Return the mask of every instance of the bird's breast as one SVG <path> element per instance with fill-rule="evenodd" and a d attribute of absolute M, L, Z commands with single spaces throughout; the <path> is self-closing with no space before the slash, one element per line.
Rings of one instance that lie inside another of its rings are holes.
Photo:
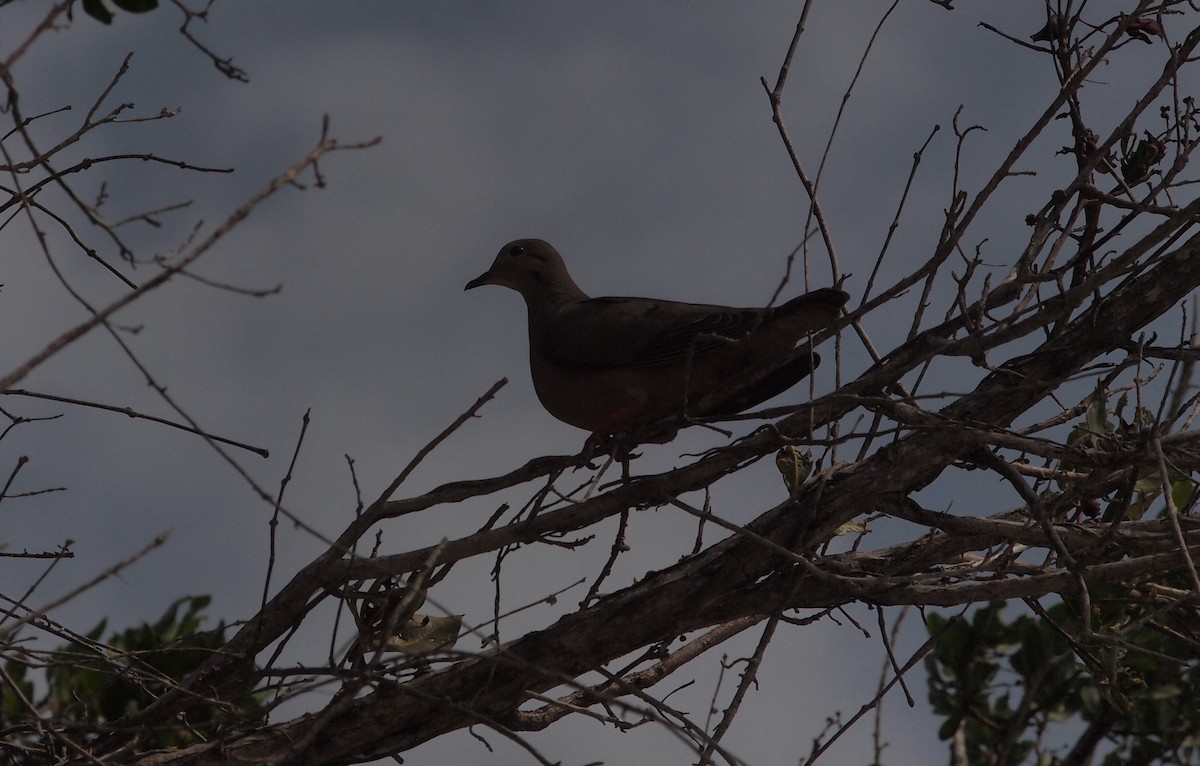
<path fill-rule="evenodd" d="M 734 360 L 708 359 L 690 367 L 683 363 L 630 367 L 592 368 L 573 368 L 557 365 L 547 359 L 531 356 L 531 373 L 537 396 L 547 411 L 563 422 L 593 432 L 602 426 L 610 424 L 614 413 L 622 412 L 623 430 L 631 432 L 684 412 L 688 402 L 695 402 L 732 383 L 743 367 Z"/>

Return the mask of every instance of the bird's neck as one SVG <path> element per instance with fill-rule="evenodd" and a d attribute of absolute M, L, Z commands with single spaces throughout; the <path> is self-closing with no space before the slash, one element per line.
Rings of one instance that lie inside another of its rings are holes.
<path fill-rule="evenodd" d="M 589 300 L 589 296 L 585 293 L 568 277 L 551 283 L 540 283 L 532 290 L 523 293 L 528 313 L 528 324 L 531 335 L 539 335 L 555 323 L 556 319 L 568 308 L 583 301 Z"/>
<path fill-rule="evenodd" d="M 554 313 L 566 305 L 588 300 L 589 296 L 580 289 L 569 277 L 565 275 L 557 280 L 539 283 L 522 292 L 531 316 L 540 312 Z"/>

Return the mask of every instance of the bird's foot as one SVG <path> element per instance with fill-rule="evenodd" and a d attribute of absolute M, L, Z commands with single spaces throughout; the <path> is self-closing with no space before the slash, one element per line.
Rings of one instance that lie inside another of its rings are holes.
<path fill-rule="evenodd" d="M 638 442 L 628 440 L 625 434 L 615 433 L 604 433 L 597 431 L 589 435 L 579 456 L 579 467 L 588 467 L 591 471 L 600 468 L 592 461 L 602 456 L 609 457 L 613 460 L 627 466 L 630 460 L 641 456 L 631 450 L 637 447 Z"/>

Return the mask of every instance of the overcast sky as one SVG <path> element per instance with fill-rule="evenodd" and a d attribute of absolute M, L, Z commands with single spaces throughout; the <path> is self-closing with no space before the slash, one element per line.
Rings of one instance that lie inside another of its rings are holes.
<path fill-rule="evenodd" d="M 217 3 L 198 36 L 249 73 L 250 84 L 230 82 L 181 38 L 173 6 L 103 27 L 85 16 L 41 39 L 13 70 L 27 115 L 75 105 L 34 125 L 44 146 L 68 136 L 131 49 L 133 66 L 107 102 L 134 101 L 136 115 L 181 107 L 170 121 L 104 127 L 69 152 L 75 158 L 144 151 L 237 172 L 203 175 L 138 163 L 96 169 L 75 182 L 86 197 L 107 180 L 111 218 L 190 199 L 193 207 L 126 233 L 143 258 L 178 247 L 199 218 L 209 229 L 314 145 L 326 114 L 339 141 L 383 138 L 376 149 L 330 155 L 321 164 L 327 187 L 284 191 L 264 205 L 194 271 L 212 280 L 254 290 L 282 284 L 281 293 L 261 300 L 182 280 L 117 315 L 118 324 L 142 327 L 128 341 L 159 382 L 210 432 L 271 449 L 270 460 L 237 455 L 257 482 L 273 492 L 286 470 L 306 409 L 313 419 L 286 500 L 308 523 L 332 537 L 352 518 L 355 498 L 345 457 L 351 456 L 367 501 L 428 441 L 503 376 L 510 381 L 495 400 L 427 460 L 397 496 L 414 495 L 448 480 L 494 476 L 539 455 L 577 452 L 585 434 L 550 417 L 537 402 L 529 379 L 523 305 L 516 294 L 498 287 L 462 292 L 507 240 L 539 236 L 558 246 L 578 283 L 592 295 L 635 295 L 757 306 L 768 301 L 804 228 L 808 202 L 774 126 L 760 76 L 774 80 L 799 16 L 801 2 L 407 3 L 260 1 Z M 4 397 L 8 412 L 63 417 L 17 428 L 0 442 L 0 466 L 28 454 L 17 490 L 68 489 L 2 505 L 8 550 L 49 550 L 71 538 L 76 558 L 61 563 L 31 601 L 44 603 L 171 529 L 168 546 L 54 615 L 77 631 L 107 616 L 114 628 L 157 617 L 180 594 L 214 594 L 213 618 L 242 619 L 254 613 L 263 587 L 270 510 L 201 439 L 115 414 Z M 1043 24 L 1041 3 L 965 2 L 954 13 L 922 0 L 900 3 L 879 36 L 849 102 L 821 180 L 821 196 L 850 293 L 856 302 L 885 238 L 916 151 L 937 125 L 880 280 L 884 285 L 929 257 L 948 206 L 955 150 L 950 118 L 988 127 L 968 140 L 959 183 L 974 193 L 1057 91 L 1049 65 L 978 25 L 985 20 L 1025 39 Z M 768 656 L 761 683 L 725 744 L 749 764 L 794 764 L 837 711 L 846 719 L 872 697 L 883 657 L 879 643 L 843 619 L 781 634 Z M 786 125 L 809 172 L 814 174 L 843 94 L 887 1 L 816 2 L 784 95 Z M 25 224 L 1 229 L 0 321 L 8 329 L 0 360 L 5 372 L 86 315 L 57 285 Z M 106 334 L 95 332 L 23 381 L 23 388 L 170 415 Z M 624 736 L 581 717 L 531 737 L 544 754 L 567 763 L 687 764 L 692 756 L 672 736 L 649 725 Z M 613 532 L 607 524 L 582 553 L 526 548 L 504 565 L 504 604 L 509 609 L 595 573 Z M 1001 277 L 1052 179 L 1039 176 L 1007 183 L 972 237 Z M 662 509 L 635 517 L 623 584 L 647 569 L 668 566 L 691 547 L 692 523 Z M 916 711 L 889 697 L 883 735 L 895 764 L 946 757 L 926 709 L 923 677 L 912 676 Z M 384 549 L 394 552 L 475 530 L 500 501 L 491 498 L 386 527 Z M 765 463 L 717 489 L 715 510 L 742 523 L 783 498 Z M 435 596 L 470 622 L 486 621 L 491 609 L 490 560 L 460 566 Z M 120 295 L 123 287 L 54 233 L 53 252 L 73 285 L 100 306 Z M 494 735 L 495 755 L 462 732 L 412 754 L 457 763 L 525 763 L 528 757 Z M 720 673 L 715 654 L 667 683 L 698 682 L 672 702 L 702 721 Z M 643 472 L 679 465 L 720 437 L 702 432 L 644 450 Z M 29 2 L 0 7 L 0 55 L 9 56 L 47 6 Z M 276 586 L 323 547 L 308 534 L 283 525 Z M 883 353 L 903 338 L 911 317 L 900 304 L 866 322 Z M 44 571 L 38 562 L 0 560 L 4 593 L 15 596 Z M 862 763 L 871 757 L 868 725 L 827 754 L 825 763 Z M 1062 170 L 1063 126 L 1032 153 L 1047 171 Z M 559 611 L 542 606 L 507 623 L 505 638 L 554 620 Z M 861 346 L 847 340 L 843 374 L 851 379 L 868 365 Z M 831 284 L 829 261 L 818 247 L 811 267 L 812 288 Z M 80 230 L 108 261 L 119 261 L 102 235 Z M 902 647 L 918 646 L 925 634 L 912 614 Z M 319 663 L 328 637 L 314 630 L 307 645 Z M 819 392 L 833 387 L 831 365 L 816 375 Z M 972 513 L 1011 503 L 998 491 Z M 748 653 L 754 636 L 725 650 Z M 804 290 L 794 279 L 784 298 Z"/>

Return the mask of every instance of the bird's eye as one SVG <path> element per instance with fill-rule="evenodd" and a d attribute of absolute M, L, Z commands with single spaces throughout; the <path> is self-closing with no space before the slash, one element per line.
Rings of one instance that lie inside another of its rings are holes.
<path fill-rule="evenodd" d="M 525 254 L 525 247 L 521 245 L 513 245 L 509 251 L 509 255 L 513 257 L 517 257 L 521 256 Z"/>

